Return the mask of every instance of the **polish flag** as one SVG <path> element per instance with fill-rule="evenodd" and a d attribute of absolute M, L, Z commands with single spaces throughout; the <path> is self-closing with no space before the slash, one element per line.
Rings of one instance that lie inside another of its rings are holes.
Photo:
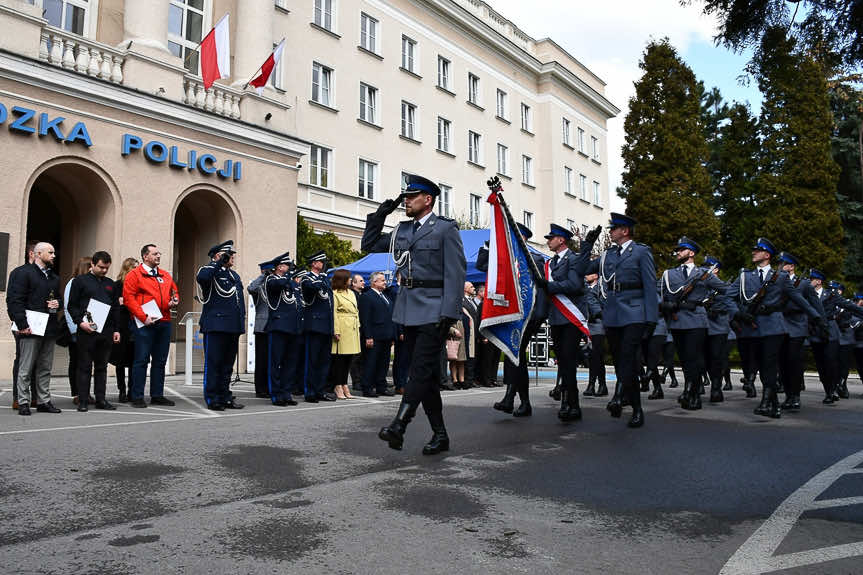
<path fill-rule="evenodd" d="M 260 74 L 250 81 L 248 85 L 254 86 L 258 94 L 263 95 L 264 87 L 269 80 L 271 75 L 281 58 L 285 42 L 284 37 L 274 50 L 268 57 L 261 67 L 260 70 Z"/>
<path fill-rule="evenodd" d="M 217 79 L 224 79 L 230 77 L 230 49 L 229 26 L 229 14 L 226 13 L 209 33 L 205 36 L 200 45 L 201 65 L 201 73 L 205 90 L 208 90 Z"/>

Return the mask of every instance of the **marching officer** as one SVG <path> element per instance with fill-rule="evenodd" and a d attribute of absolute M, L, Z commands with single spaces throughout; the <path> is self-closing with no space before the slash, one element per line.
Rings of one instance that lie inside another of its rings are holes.
<path fill-rule="evenodd" d="M 737 307 L 727 295 L 727 286 L 726 282 L 721 282 L 722 287 L 709 287 L 704 304 L 708 323 L 705 347 L 705 365 L 708 380 L 711 386 L 710 397 L 710 403 L 719 403 L 724 401 L 722 380 L 729 353 L 727 342 L 730 329 L 729 320 L 737 311 Z M 709 267 L 717 278 L 722 265 L 721 261 L 717 257 L 706 255 L 704 265 Z"/>
<path fill-rule="evenodd" d="M 603 312 L 603 321 L 606 331 L 606 338 L 614 358 L 617 381 L 614 394 L 607 407 L 612 417 L 619 418 L 622 413 L 624 397 L 628 397 L 633 410 L 628 426 L 635 428 L 643 426 L 644 419 L 637 376 L 639 369 L 639 352 L 642 340 L 650 337 L 657 323 L 659 306 L 656 285 L 656 270 L 651 249 L 647 246 L 634 241 L 633 237 L 636 220 L 623 214 L 612 213 L 609 225 L 611 239 L 615 246 L 608 249 L 588 267 L 587 273 L 599 273 L 602 292 L 606 298 L 606 306 Z"/>
<path fill-rule="evenodd" d="M 269 310 L 266 300 L 266 295 L 263 291 L 263 286 L 266 279 L 272 272 L 275 265 L 273 261 L 259 263 L 261 274 L 250 283 L 247 290 L 255 306 L 254 337 L 255 372 L 254 376 L 255 396 L 259 398 L 266 398 L 270 397 L 268 386 L 269 359 L 268 354 L 268 335 L 265 328 L 267 323 Z"/>
<path fill-rule="evenodd" d="M 840 398 L 847 400 L 850 396 L 847 386 L 847 380 L 849 373 L 852 356 L 855 345 L 855 334 L 852 325 L 852 312 L 846 310 L 844 306 L 837 311 L 836 319 L 840 334 L 839 337 L 839 374 L 837 386 L 837 393 Z M 837 281 L 830 281 L 830 288 L 845 302 L 846 305 L 852 303 L 844 297 L 845 286 Z M 852 310 L 854 306 L 850 306 Z"/>
<path fill-rule="evenodd" d="M 440 191 L 437 185 L 422 176 L 408 175 L 404 193 L 396 199 L 384 201 L 375 213 L 368 214 L 361 248 L 367 252 L 391 252 L 402 281 L 393 312 L 393 321 L 404 326 L 405 352 L 411 360 L 409 377 L 397 414 L 390 425 L 381 429 L 378 436 L 393 449 L 401 449 L 406 428 L 421 402 L 433 432 L 432 439 L 423 447 L 423 455 L 435 454 L 449 449 L 449 439 L 444 424 L 440 391 L 440 354 L 450 327 L 461 317 L 463 291 L 466 273 L 466 263 L 460 234 L 455 221 L 435 214 L 432 210 Z M 406 215 L 412 219 L 400 222 L 391 233 L 382 233 L 386 217 L 395 210 L 403 196 Z"/>
<path fill-rule="evenodd" d="M 336 395 L 326 390 L 330 363 L 332 339 L 334 331 L 333 295 L 329 279 L 325 273 L 327 257 L 324 251 L 320 251 L 306 259 L 310 270 L 301 279 L 302 300 L 305 307 L 303 314 L 303 322 L 305 337 L 305 383 L 304 394 L 306 402 L 315 403 L 319 401 L 336 401 Z"/>
<path fill-rule="evenodd" d="M 674 383 L 673 387 L 677 387 L 674 371 L 674 347 L 672 342 L 669 346 L 671 349 L 670 372 L 666 366 L 667 362 L 664 358 L 664 353 L 666 346 L 666 340 L 670 337 L 664 317 L 659 313 L 657 324 L 652 334 L 642 345 L 645 362 L 646 372 L 643 378 L 653 385 L 653 389 L 646 399 L 651 400 L 664 399 L 664 392 L 662 388 L 666 372 L 671 374 Z M 661 300 L 661 278 L 657 283 L 657 297 Z M 660 364 L 663 364 L 663 371 L 660 371 Z"/>
<path fill-rule="evenodd" d="M 230 379 L 237 354 L 240 334 L 245 333 L 245 305 L 243 285 L 239 275 L 233 270 L 235 253 L 233 240 L 229 240 L 210 248 L 208 254 L 211 259 L 210 263 L 199 269 L 196 278 L 202 292 L 200 298 L 203 304 L 200 325 L 200 330 L 204 338 L 205 364 L 203 385 L 205 401 L 209 409 L 216 411 L 228 409 L 243 409 L 243 405 L 235 401 L 230 390 Z"/>
<path fill-rule="evenodd" d="M 591 341 L 591 346 L 589 354 L 589 383 L 583 394 L 586 397 L 600 397 L 608 395 L 605 365 L 605 332 L 602 320 L 602 315 L 605 304 L 605 299 L 602 295 L 598 280 L 598 274 L 592 274 L 585 277 L 585 281 L 588 285 L 587 298 L 589 314 L 588 318 Z"/>
<path fill-rule="evenodd" d="M 741 325 L 740 339 L 748 338 L 752 357 L 762 383 L 762 399 L 758 407 L 754 410 L 754 414 L 775 418 L 782 417 L 777 395 L 777 381 L 779 354 L 786 332 L 786 328 L 782 311 L 785 307 L 787 300 L 791 300 L 816 322 L 823 323 L 823 318 L 792 285 L 786 271 L 771 269 L 770 260 L 777 253 L 774 246 L 767 238 L 758 238 L 752 252 L 753 269 L 743 269 L 728 290 L 729 297 L 735 299 L 739 308 L 735 318 Z"/>
<path fill-rule="evenodd" d="M 268 393 L 273 405 L 280 406 L 297 405 L 291 394 L 297 375 L 297 366 L 304 349 L 303 342 L 303 307 L 300 287 L 293 280 L 290 271 L 295 267 L 287 252 L 272 260 L 275 267 L 273 274 L 267 276 L 264 283 L 262 293 L 265 297 L 262 303 L 268 307 L 268 316 L 265 330 L 268 336 L 269 363 L 268 370 Z"/>

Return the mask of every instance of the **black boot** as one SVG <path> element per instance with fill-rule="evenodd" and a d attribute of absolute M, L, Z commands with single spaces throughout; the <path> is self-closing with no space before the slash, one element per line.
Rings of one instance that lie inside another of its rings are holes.
<path fill-rule="evenodd" d="M 723 402 L 724 398 L 722 390 L 722 382 L 720 378 L 715 380 L 711 380 L 711 389 L 709 402 L 713 404 Z"/>
<path fill-rule="evenodd" d="M 671 367 L 668 371 L 671 380 L 671 384 L 669 386 L 670 388 L 674 388 L 678 387 L 679 384 L 677 379 L 675 370 Z"/>
<path fill-rule="evenodd" d="M 706 378 L 705 374 L 701 374 L 701 375 L 698 382 L 699 388 L 699 395 L 703 395 L 706 393 L 705 384 Z"/>
<path fill-rule="evenodd" d="M 496 410 L 511 414 L 514 408 L 514 398 L 516 393 L 515 386 L 507 383 L 505 394 L 502 400 L 493 404 L 493 408 Z"/>
<path fill-rule="evenodd" d="M 662 385 L 663 380 L 659 374 L 655 372 L 652 372 L 652 376 L 653 390 L 648 396 L 648 400 L 664 399 L 664 395 Z"/>
<path fill-rule="evenodd" d="M 681 406 L 685 406 L 688 400 L 690 394 L 690 390 L 692 386 L 691 382 L 687 379 L 684 379 L 684 385 L 682 393 L 678 396 L 677 401 Z"/>
<path fill-rule="evenodd" d="M 690 410 L 700 410 L 702 406 L 700 388 L 701 386 L 699 382 L 696 382 L 688 386 L 689 392 L 684 398 L 682 404 L 683 409 Z"/>
<path fill-rule="evenodd" d="M 447 432 L 445 428 L 441 410 L 433 413 L 427 413 L 427 414 L 433 433 L 431 440 L 424 446 L 422 451 L 423 455 L 432 455 L 449 450 L 449 440 Z"/>
<path fill-rule="evenodd" d="M 528 417 L 532 415 L 532 408 L 530 402 L 527 400 L 521 400 L 519 407 L 513 411 L 513 417 Z"/>
<path fill-rule="evenodd" d="M 406 427 L 415 415 L 418 406 L 415 404 L 409 404 L 403 400 L 399 407 L 397 414 L 389 426 L 382 428 L 379 432 L 379 438 L 384 441 L 388 442 L 390 448 L 401 451 L 403 443 L 403 438 Z"/>
<path fill-rule="evenodd" d="M 599 383 L 599 386 L 596 392 L 596 397 L 601 397 L 608 396 L 609 393 L 606 382 L 603 378 Z"/>
<path fill-rule="evenodd" d="M 847 386 L 847 377 L 841 380 L 838 386 L 837 391 L 839 397 L 843 399 L 849 399 L 850 395 Z"/>
<path fill-rule="evenodd" d="M 638 407 L 639 408 L 634 409 L 630 420 L 627 424 L 628 427 L 633 428 L 638 428 L 644 426 L 644 414 L 642 408 Z"/>
<path fill-rule="evenodd" d="M 577 387 L 573 390 L 569 389 L 565 390 L 560 410 L 558 416 L 561 421 L 577 421 L 582 419 L 582 413 L 579 404 L 578 392 Z"/>
<path fill-rule="evenodd" d="M 750 378 L 744 378 L 743 389 L 746 393 L 746 398 L 753 398 L 757 397 L 757 392 L 754 385 L 754 377 Z"/>
<path fill-rule="evenodd" d="M 726 370 L 724 374 L 724 378 L 725 384 L 723 387 L 723 391 L 730 391 L 733 389 L 730 377 L 730 370 Z"/>
<path fill-rule="evenodd" d="M 787 394 L 785 401 L 782 403 L 781 408 L 783 410 L 798 412 L 801 407 L 799 395 L 791 394 Z"/>
<path fill-rule="evenodd" d="M 768 416 L 770 411 L 770 403 L 771 389 L 764 387 L 762 391 L 762 396 L 761 401 L 758 407 L 754 409 L 753 413 L 757 415 Z"/>
<path fill-rule="evenodd" d="M 549 391 L 549 396 L 556 401 L 559 401 L 561 398 L 561 387 L 560 380 L 558 379 L 553 389 Z"/>
<path fill-rule="evenodd" d="M 767 412 L 768 417 L 776 419 L 781 418 L 781 408 L 779 403 L 778 396 L 775 389 L 771 388 L 769 391 L 768 414 Z"/>
<path fill-rule="evenodd" d="M 587 397 L 596 396 L 595 383 L 595 378 L 591 378 L 587 387 L 583 393 L 583 396 Z"/>
<path fill-rule="evenodd" d="M 641 373 L 639 377 L 640 385 L 640 389 L 639 387 L 640 392 L 645 392 L 650 390 L 650 379 L 649 377 L 650 373 L 649 371 L 646 373 Z"/>
<path fill-rule="evenodd" d="M 617 418 L 621 417 L 622 411 L 621 389 L 621 385 L 618 380 L 615 385 L 614 393 L 606 408 L 610 413 L 612 417 Z"/>

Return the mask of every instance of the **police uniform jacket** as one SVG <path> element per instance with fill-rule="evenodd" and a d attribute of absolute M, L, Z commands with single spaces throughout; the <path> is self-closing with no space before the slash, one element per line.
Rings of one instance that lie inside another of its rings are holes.
<path fill-rule="evenodd" d="M 765 275 L 765 282 L 770 282 L 770 278 L 777 274 L 776 280 L 768 285 L 765 297 L 758 309 L 754 310 L 749 309 L 751 300 L 755 297 L 761 287 L 762 283 L 758 269 L 743 269 L 727 290 L 727 295 L 736 301 L 740 309 L 755 316 L 756 328 L 749 324 L 742 325 L 739 337 L 743 338 L 752 337 L 763 337 L 786 334 L 787 329 L 782 311 L 785 307 L 787 301 L 792 301 L 802 309 L 807 316 L 814 319 L 821 317 L 819 313 L 806 301 L 799 291 L 794 288 L 787 272 L 770 269 Z"/>
<path fill-rule="evenodd" d="M 737 313 L 738 308 L 734 301 L 727 294 L 727 284 L 723 283 L 724 287 L 720 290 L 712 290 L 708 293 L 709 309 L 707 309 L 708 329 L 708 336 L 728 334 L 730 330 L 730 319 Z"/>
<path fill-rule="evenodd" d="M 553 256 L 549 262 L 550 278 L 548 282 L 548 289 L 549 299 L 553 299 L 553 295 L 565 295 L 571 300 L 586 318 L 589 314 L 588 303 L 586 295 L 586 286 L 584 282 L 584 274 L 579 272 L 578 263 L 581 259 L 582 253 L 575 254 L 568 249 Z M 548 307 L 548 319 L 549 325 L 563 325 L 570 322 L 558 309 L 551 300 Z"/>
<path fill-rule="evenodd" d="M 329 280 L 325 274 L 319 275 L 309 272 L 302 277 L 301 285 L 302 299 L 305 306 L 303 317 L 304 321 L 303 325 L 305 333 L 333 334 L 333 294 Z"/>
<path fill-rule="evenodd" d="M 548 317 L 550 304 L 548 296 L 544 290 L 537 288 L 535 291 L 535 299 L 533 309 L 531 316 L 531 321 L 542 323 Z M 478 251 L 475 267 L 480 271 L 488 273 L 488 258 L 489 250 L 486 242 Z M 537 253 L 531 252 L 529 254 L 540 272 L 544 274 L 546 258 Z"/>
<path fill-rule="evenodd" d="M 231 269 L 223 267 L 218 261 L 213 261 L 200 268 L 196 276 L 196 280 L 202 291 L 203 306 L 200 323 L 200 333 L 216 332 L 241 334 L 245 332 L 245 303 L 243 285 L 239 275 Z"/>
<path fill-rule="evenodd" d="M 279 276 L 274 274 L 267 277 L 263 286 L 266 291 L 269 310 L 265 329 L 267 333 L 278 332 L 296 335 L 303 333 L 303 308 L 301 292 L 300 288 L 289 275 Z"/>
<path fill-rule="evenodd" d="M 261 297 L 265 279 L 268 277 L 267 274 L 261 274 L 250 283 L 247 290 L 254 303 L 255 310 L 254 333 L 265 333 L 269 309 L 265 300 Z"/>
<path fill-rule="evenodd" d="M 792 301 L 787 301 L 783 313 L 789 338 L 809 337 L 809 321 L 808 317 L 802 308 Z M 804 299 L 823 316 L 823 307 L 820 299 L 809 281 L 804 280 L 801 276 L 797 276 L 793 279 L 789 278 L 791 284 L 796 290 L 800 292 Z"/>
<path fill-rule="evenodd" d="M 833 314 L 834 322 L 837 326 L 839 346 L 852 345 L 855 343 L 854 331 L 851 327 L 852 320 L 863 318 L 863 307 L 856 306 L 855 304 L 837 293 L 831 292 L 830 302 L 835 306 Z"/>
<path fill-rule="evenodd" d="M 387 252 L 393 239 L 393 254 L 403 281 L 394 305 L 393 321 L 406 326 L 414 326 L 438 323 L 442 317 L 454 320 L 461 319 L 462 301 L 466 271 L 466 261 L 461 237 L 455 221 L 432 213 L 415 234 L 413 220 L 401 221 L 391 233 L 382 233 L 385 218 L 378 217 L 373 213 L 368 215 L 361 248 L 368 252 Z M 431 282 L 426 287 L 423 282 Z"/>
<path fill-rule="evenodd" d="M 604 335 L 605 332 L 602 321 L 602 314 L 605 301 L 601 293 L 598 282 L 592 286 L 588 287 L 586 295 L 589 313 L 588 318 L 589 322 L 588 327 L 591 336 L 598 335 Z"/>
<path fill-rule="evenodd" d="M 685 264 L 664 271 L 661 279 L 662 301 L 671 303 L 675 305 L 676 311 L 665 318 L 670 330 L 708 329 L 708 318 L 703 303 L 708 297 L 710 290 L 720 291 L 724 293 L 727 289 L 727 284 L 711 273 L 707 267 L 693 266 L 691 273 L 687 274 Z M 692 291 L 684 298 L 682 294 L 688 284 L 693 284 Z M 700 278 L 706 274 L 705 279 Z"/>
<path fill-rule="evenodd" d="M 393 302 L 385 292 L 380 293 L 373 289 L 369 289 L 358 298 L 361 336 L 363 340 L 369 339 L 376 340 L 394 340 L 396 336 L 396 327 L 392 320 L 392 314 Z"/>
<path fill-rule="evenodd" d="M 855 347 L 859 348 L 863 348 L 863 320 L 859 319 L 854 319 L 852 322 L 852 329 L 854 330 L 855 338 Z M 858 368 L 860 367 L 858 364 Z"/>
<path fill-rule="evenodd" d="M 600 258 L 591 262 L 587 268 L 586 273 L 599 273 L 602 291 L 606 297 L 606 304 L 603 314 L 604 327 L 620 327 L 636 323 L 658 323 L 658 299 L 656 287 L 656 272 L 652 252 L 646 245 L 631 241 L 623 252 L 619 254 L 617 246 L 605 250 Z"/>

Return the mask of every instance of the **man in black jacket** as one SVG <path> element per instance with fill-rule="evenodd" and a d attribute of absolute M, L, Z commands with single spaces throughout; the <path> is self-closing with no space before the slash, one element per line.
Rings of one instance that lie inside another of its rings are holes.
<path fill-rule="evenodd" d="M 93 386 L 97 409 L 115 410 L 114 406 L 106 400 L 107 365 L 113 343 L 119 343 L 120 338 L 118 318 L 119 308 L 115 284 L 107 275 L 111 262 L 111 257 L 107 252 L 99 251 L 92 256 L 92 265 L 89 273 L 77 277 L 71 286 L 67 308 L 72 319 L 78 327 L 77 334 L 78 371 L 76 380 L 79 400 L 77 411 L 82 412 L 88 411 L 88 400 L 90 387 L 91 369 L 93 376 Z M 110 309 L 102 326 L 98 326 L 88 309 L 92 300 L 107 305 Z"/>
<path fill-rule="evenodd" d="M 385 294 L 387 281 L 384 272 L 375 272 L 370 277 L 371 288 L 358 298 L 358 302 L 362 340 L 365 351 L 362 391 L 364 397 L 391 396 L 396 395 L 387 388 L 386 375 L 388 370 L 392 345 L 396 332 L 395 325 L 392 320 L 392 301 Z"/>
<path fill-rule="evenodd" d="M 16 383 L 18 389 L 19 415 L 31 416 L 30 404 L 31 371 L 35 365 L 35 380 L 38 399 L 37 412 L 60 413 L 52 404 L 50 394 L 50 382 L 55 343 L 60 327 L 57 319 L 62 297 L 59 278 L 51 268 L 56 255 L 52 244 L 41 242 L 34 247 L 34 263 L 19 267 L 10 274 L 7 296 L 7 312 L 17 328 L 20 344 L 19 371 Z M 43 336 L 34 334 L 28 321 L 27 311 L 49 314 Z"/>

